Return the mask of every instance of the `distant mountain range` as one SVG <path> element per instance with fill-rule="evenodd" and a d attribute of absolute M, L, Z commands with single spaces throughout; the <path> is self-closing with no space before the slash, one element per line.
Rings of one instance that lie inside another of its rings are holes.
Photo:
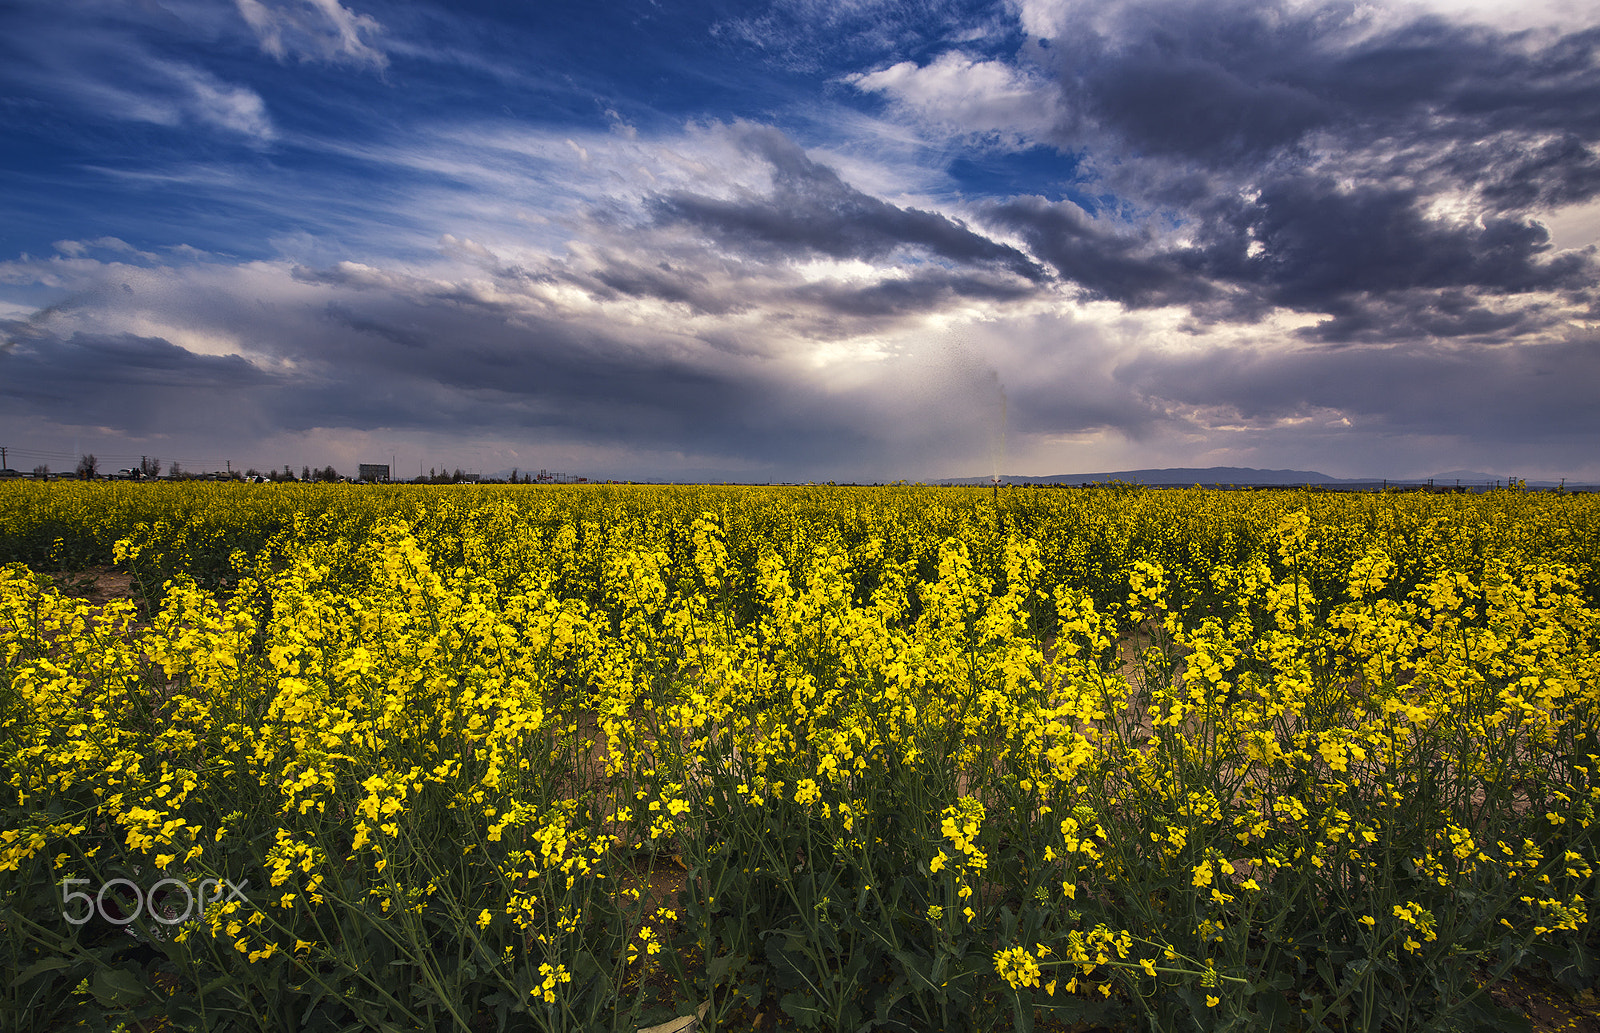
<path fill-rule="evenodd" d="M 1031 476 L 1005 475 L 1000 479 L 1005 484 L 1052 483 L 1074 484 L 1118 481 L 1143 485 L 1229 485 L 1244 486 L 1267 485 L 1383 485 L 1384 478 L 1337 478 L 1315 471 L 1279 470 L 1233 467 L 1211 467 L 1207 468 L 1173 468 Z M 1437 486 L 1454 486 L 1457 482 L 1466 487 L 1478 487 L 1497 482 L 1504 485 L 1510 478 L 1505 474 L 1491 474 L 1478 471 L 1454 470 L 1434 475 L 1432 481 Z M 992 477 L 969 477 L 940 480 L 940 484 L 990 484 Z M 1386 483 L 1400 485 L 1425 484 L 1429 479 L 1391 479 Z M 1556 487 L 1559 482 L 1528 480 L 1528 487 Z"/>

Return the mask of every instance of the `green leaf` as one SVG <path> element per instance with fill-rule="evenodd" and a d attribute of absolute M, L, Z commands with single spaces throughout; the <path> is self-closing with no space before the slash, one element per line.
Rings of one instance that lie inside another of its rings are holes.
<path fill-rule="evenodd" d="M 748 959 L 743 955 L 725 954 L 712 959 L 706 966 L 706 974 L 713 985 L 719 984 L 731 974 L 735 975 L 742 970 Z"/>
<path fill-rule="evenodd" d="M 1532 1033 L 1533 1027 L 1529 1016 L 1519 1010 L 1502 1006 L 1484 994 L 1468 1002 L 1462 1010 L 1463 1026 L 1469 1030 L 1511 1033 Z"/>
<path fill-rule="evenodd" d="M 42 960 L 30 966 L 11 981 L 11 987 L 16 988 L 43 973 L 70 967 L 72 963 L 66 959 L 54 957 Z"/>
<path fill-rule="evenodd" d="M 1326 957 L 1318 957 L 1315 963 L 1316 971 L 1323 981 L 1326 988 L 1330 993 L 1337 991 L 1339 984 L 1332 965 Z M 1306 999 L 1306 995 L 1302 993 L 1302 999 Z"/>
<path fill-rule="evenodd" d="M 1023 994 L 1013 991 L 1013 1007 L 1014 1027 L 1017 1033 L 1033 1033 L 1033 1011 L 1031 999 L 1025 1004 Z"/>
<path fill-rule="evenodd" d="M 212 980 L 203 986 L 199 991 L 198 996 L 204 998 L 214 993 L 218 990 L 235 982 L 235 978 L 230 975 L 223 975 Z"/>
<path fill-rule="evenodd" d="M 97 971 L 91 983 L 91 990 L 101 1005 L 108 1007 L 129 1007 L 145 996 L 146 990 L 145 984 L 138 975 L 125 969 L 102 969 Z"/>
<path fill-rule="evenodd" d="M 824 1019 L 824 1014 L 812 994 L 794 991 L 784 995 L 779 1002 L 781 1009 L 803 1027 L 818 1024 Z"/>

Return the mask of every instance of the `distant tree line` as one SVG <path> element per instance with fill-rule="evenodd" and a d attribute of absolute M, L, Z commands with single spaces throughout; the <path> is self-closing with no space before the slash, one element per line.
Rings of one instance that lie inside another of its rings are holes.
<path fill-rule="evenodd" d="M 164 478 L 171 480 L 201 478 L 256 482 L 338 482 L 344 479 L 331 464 L 317 469 L 304 464 L 297 476 L 291 465 L 285 464 L 281 469 L 270 469 L 264 472 L 253 467 L 240 471 L 231 469 L 228 473 L 191 474 L 183 470 L 178 461 L 167 463 L 164 475 L 162 461 L 157 457 L 142 457 L 136 469 L 120 471 L 118 475 L 146 479 Z M 465 482 L 490 483 L 534 484 L 534 476 L 514 468 L 506 480 L 481 478 L 467 473 L 458 467 L 448 471 L 431 468 L 427 474 L 411 480 L 412 484 L 457 484 Z M 91 453 L 81 455 L 74 474 L 80 479 L 92 480 L 102 476 L 97 457 Z M 35 477 L 48 478 L 51 472 L 47 464 L 40 464 L 33 469 Z"/>
<path fill-rule="evenodd" d="M 442 471 L 431 467 L 428 474 L 412 479 L 409 483 L 418 484 L 456 484 L 464 482 L 489 483 L 529 484 L 535 483 L 531 474 L 520 474 L 518 469 L 514 468 L 506 480 L 479 477 L 468 474 L 458 467 L 451 471 Z"/>

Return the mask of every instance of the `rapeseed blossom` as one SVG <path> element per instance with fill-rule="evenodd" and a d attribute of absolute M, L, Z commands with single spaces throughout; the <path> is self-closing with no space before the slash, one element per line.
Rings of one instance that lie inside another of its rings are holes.
<path fill-rule="evenodd" d="M 604 494 L 302 495 L 249 550 L 217 547 L 219 526 L 254 527 L 244 495 L 194 493 L 191 519 L 137 521 L 119 533 L 122 562 L 150 571 L 222 556 L 227 576 L 170 576 L 149 612 L 64 597 L 18 566 L 0 569 L 0 645 L 8 742 L 0 868 L 58 891 L 60 879 L 136 870 L 187 880 L 254 880 L 243 900 L 210 900 L 171 939 L 202 970 L 264 987 L 275 971 L 302 985 L 382 942 L 411 948 L 403 965 L 376 964 L 398 1010 L 482 979 L 555 1023 L 640 985 L 639 966 L 694 956 L 728 974 L 767 951 L 735 930 L 881 918 L 910 951 L 979 959 L 951 978 L 974 1001 L 993 988 L 1053 998 L 1058 989 L 1106 998 L 1199 987 L 1218 1008 L 1266 958 L 1301 963 L 1304 900 L 1338 901 L 1318 935 L 1448 984 L 1467 959 L 1511 956 L 1536 941 L 1558 945 L 1587 925 L 1594 880 L 1600 618 L 1593 606 L 1592 510 L 1573 500 L 1060 493 L 982 517 L 964 494 L 610 491 Z M 642 893 L 641 866 L 669 862 L 684 884 L 674 910 Z M 806 971 L 843 1014 L 860 986 L 827 988 L 826 965 Z M 469 962 L 454 973 L 431 967 L 435 939 Z M 1453 904 L 1470 892 L 1482 919 Z"/>

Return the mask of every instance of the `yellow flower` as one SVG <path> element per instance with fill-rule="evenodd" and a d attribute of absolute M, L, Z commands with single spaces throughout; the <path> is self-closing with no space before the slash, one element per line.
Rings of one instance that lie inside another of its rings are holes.
<path fill-rule="evenodd" d="M 995 971 L 1005 979 L 1013 989 L 1040 985 L 1040 968 L 1031 954 L 1023 947 L 1018 946 L 994 953 Z"/>
<path fill-rule="evenodd" d="M 1220 999 L 1221 998 L 1207 994 L 1205 999 L 1207 1007 L 1215 1007 L 1220 1004 Z"/>
<path fill-rule="evenodd" d="M 477 918 L 476 922 L 480 929 L 485 928 L 491 923 L 492 919 L 491 912 L 487 909 L 483 909 Z"/>

